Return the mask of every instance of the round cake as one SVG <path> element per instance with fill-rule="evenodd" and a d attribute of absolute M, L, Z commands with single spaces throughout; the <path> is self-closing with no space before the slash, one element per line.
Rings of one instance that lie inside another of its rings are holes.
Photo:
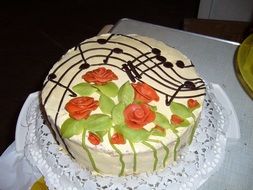
<path fill-rule="evenodd" d="M 182 147 L 191 143 L 202 108 L 205 92 L 205 85 L 203 81 L 198 75 L 191 61 L 179 51 L 157 40 L 138 35 L 104 34 L 86 40 L 70 50 L 56 63 L 50 71 L 44 83 L 41 93 L 41 105 L 47 124 L 52 131 L 56 140 L 71 157 L 82 166 L 87 168 L 95 174 L 120 176 L 160 170 L 177 159 L 177 153 Z"/>

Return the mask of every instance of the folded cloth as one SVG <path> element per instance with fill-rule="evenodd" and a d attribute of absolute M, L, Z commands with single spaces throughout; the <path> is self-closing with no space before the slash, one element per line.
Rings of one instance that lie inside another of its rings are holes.
<path fill-rule="evenodd" d="M 37 179 L 41 177 L 41 173 L 35 168 L 31 166 L 25 157 L 23 152 L 17 152 L 15 146 L 15 142 L 13 142 L 5 151 L 1 156 L 0 159 L 0 189 L 3 190 L 28 190 Z"/>

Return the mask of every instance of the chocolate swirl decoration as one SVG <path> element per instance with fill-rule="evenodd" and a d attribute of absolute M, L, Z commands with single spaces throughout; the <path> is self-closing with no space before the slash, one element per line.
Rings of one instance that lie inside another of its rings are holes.
<path fill-rule="evenodd" d="M 91 67 L 96 67 L 106 65 L 120 70 L 126 73 L 132 82 L 140 81 L 141 82 L 147 78 L 153 81 L 154 85 L 152 86 L 156 91 L 165 96 L 165 103 L 168 107 L 174 99 L 199 97 L 206 95 L 200 90 L 205 89 L 205 85 L 202 79 L 198 78 L 186 78 L 180 74 L 177 70 L 186 69 L 195 66 L 191 63 L 190 65 L 186 65 L 182 60 L 178 60 L 174 63 L 168 61 L 161 50 L 152 46 L 145 42 L 132 36 L 128 36 L 121 34 L 112 34 L 106 37 L 102 36 L 98 39 L 94 39 L 84 41 L 74 48 L 72 55 L 59 61 L 57 65 L 53 68 L 45 82 L 43 88 L 49 88 L 45 98 L 42 104 L 45 106 L 57 87 L 63 88 L 64 90 L 59 100 L 56 114 L 54 120 L 55 125 L 58 126 L 58 113 L 64 105 L 62 105 L 64 100 L 67 96 L 77 96 L 70 88 L 74 80 L 82 71 Z M 145 52 L 141 49 L 140 49 L 128 42 L 133 42 L 145 48 Z M 194 92 L 193 95 L 184 95 L 184 92 L 188 92 L 190 91 Z M 98 62 L 94 62 L 94 58 L 102 58 L 102 61 Z M 63 78 L 67 78 L 68 84 L 63 84 Z M 97 44 L 91 48 L 86 47 L 90 44 Z M 125 39 L 122 41 L 117 39 L 118 36 Z M 59 132 L 56 126 L 57 134 Z M 130 53 L 130 50 L 135 53 Z M 63 72 L 60 70 L 64 68 Z M 173 75 L 169 74 L 171 71 Z"/>

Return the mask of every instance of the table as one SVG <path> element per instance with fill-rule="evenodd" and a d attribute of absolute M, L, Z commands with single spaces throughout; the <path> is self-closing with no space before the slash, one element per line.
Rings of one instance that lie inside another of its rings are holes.
<path fill-rule="evenodd" d="M 160 40 L 178 49 L 191 59 L 197 70 L 206 81 L 219 84 L 224 89 L 233 105 L 238 116 L 240 126 L 241 138 L 237 140 L 228 140 L 225 159 L 223 164 L 218 172 L 217 172 L 205 183 L 201 186 L 200 190 L 215 189 L 231 190 L 248 189 L 252 189 L 253 185 L 253 113 L 253 103 L 249 96 L 244 91 L 237 79 L 234 69 L 234 60 L 236 51 L 239 45 L 239 43 L 219 39 L 202 35 L 187 32 L 170 28 L 155 25 L 130 19 L 126 18 L 122 19 L 112 28 L 110 32 L 127 34 L 134 33 L 155 38 L 155 39 Z"/>

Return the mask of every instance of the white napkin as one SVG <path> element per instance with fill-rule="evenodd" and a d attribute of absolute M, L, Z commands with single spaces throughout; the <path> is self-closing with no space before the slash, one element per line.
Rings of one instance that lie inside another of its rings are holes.
<path fill-rule="evenodd" d="M 28 162 L 26 158 L 24 157 L 23 152 L 17 152 L 15 146 L 15 142 L 13 142 L 5 151 L 1 156 L 0 159 L 0 189 L 3 190 L 26 190 L 30 189 L 31 185 L 39 178 L 41 177 L 41 175 L 39 171 L 31 166 Z"/>

